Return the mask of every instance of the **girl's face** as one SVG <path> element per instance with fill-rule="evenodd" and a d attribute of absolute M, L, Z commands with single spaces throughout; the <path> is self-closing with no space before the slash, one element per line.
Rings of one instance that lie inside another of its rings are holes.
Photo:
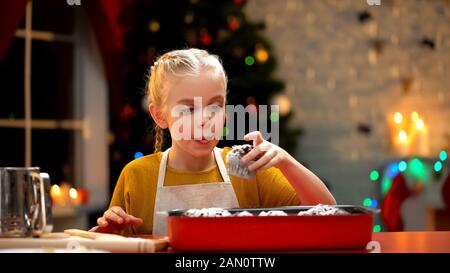
<path fill-rule="evenodd" d="M 170 81 L 165 90 L 168 95 L 164 106 L 162 110 L 169 127 L 173 144 L 187 153 L 196 157 L 206 156 L 210 155 L 212 150 L 217 144 L 221 136 L 226 116 L 225 112 L 226 92 L 223 82 L 223 76 L 209 71 L 202 71 L 199 76 L 189 76 Z"/>

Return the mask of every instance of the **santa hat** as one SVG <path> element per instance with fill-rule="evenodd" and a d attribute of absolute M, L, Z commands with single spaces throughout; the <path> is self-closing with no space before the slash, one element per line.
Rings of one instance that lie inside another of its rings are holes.
<path fill-rule="evenodd" d="M 403 201 L 415 193 L 409 189 L 406 183 L 406 181 L 402 173 L 399 173 L 394 179 L 390 189 L 384 198 L 382 202 L 381 211 L 381 215 L 386 227 L 388 231 L 401 231 L 404 229 L 404 225 L 403 220 L 401 216 L 401 208 Z"/>

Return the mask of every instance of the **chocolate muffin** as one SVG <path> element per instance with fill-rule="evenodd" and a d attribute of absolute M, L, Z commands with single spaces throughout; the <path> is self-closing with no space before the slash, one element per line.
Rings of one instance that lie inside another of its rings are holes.
<path fill-rule="evenodd" d="M 243 145 L 234 145 L 231 151 L 227 154 L 226 158 L 226 162 L 227 170 L 229 174 L 234 176 L 239 177 L 246 179 L 251 179 L 255 177 L 255 172 L 249 172 L 248 167 L 246 167 L 255 161 L 248 162 L 247 166 L 245 165 L 241 163 L 241 158 L 253 149 L 253 145 L 245 144 Z"/>

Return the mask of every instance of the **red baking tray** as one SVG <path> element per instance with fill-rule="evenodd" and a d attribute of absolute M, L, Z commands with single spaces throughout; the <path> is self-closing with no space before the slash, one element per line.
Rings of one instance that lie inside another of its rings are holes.
<path fill-rule="evenodd" d="M 297 212 L 308 210 L 311 206 L 304 206 L 250 209 L 246 208 L 228 209 L 232 214 L 246 210 L 255 215 L 243 217 L 232 216 L 222 217 L 189 217 L 183 215 L 186 210 L 173 210 L 168 212 L 168 232 L 170 245 L 174 250 L 183 251 L 260 251 L 314 249 L 352 249 L 365 248 L 372 236 L 373 216 L 373 210 L 364 207 L 339 205 L 337 207 L 345 210 L 351 214 L 346 215 L 324 216 L 297 216 Z M 257 216 L 260 211 L 283 210 L 289 216 Z"/>

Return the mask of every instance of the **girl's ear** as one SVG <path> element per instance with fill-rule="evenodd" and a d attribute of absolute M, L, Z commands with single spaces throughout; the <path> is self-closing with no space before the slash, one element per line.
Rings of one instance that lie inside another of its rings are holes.
<path fill-rule="evenodd" d="M 153 119 L 158 126 L 163 129 L 168 128 L 168 124 L 164 117 L 162 110 L 162 109 L 153 103 L 150 103 L 149 107 L 149 111 Z"/>

